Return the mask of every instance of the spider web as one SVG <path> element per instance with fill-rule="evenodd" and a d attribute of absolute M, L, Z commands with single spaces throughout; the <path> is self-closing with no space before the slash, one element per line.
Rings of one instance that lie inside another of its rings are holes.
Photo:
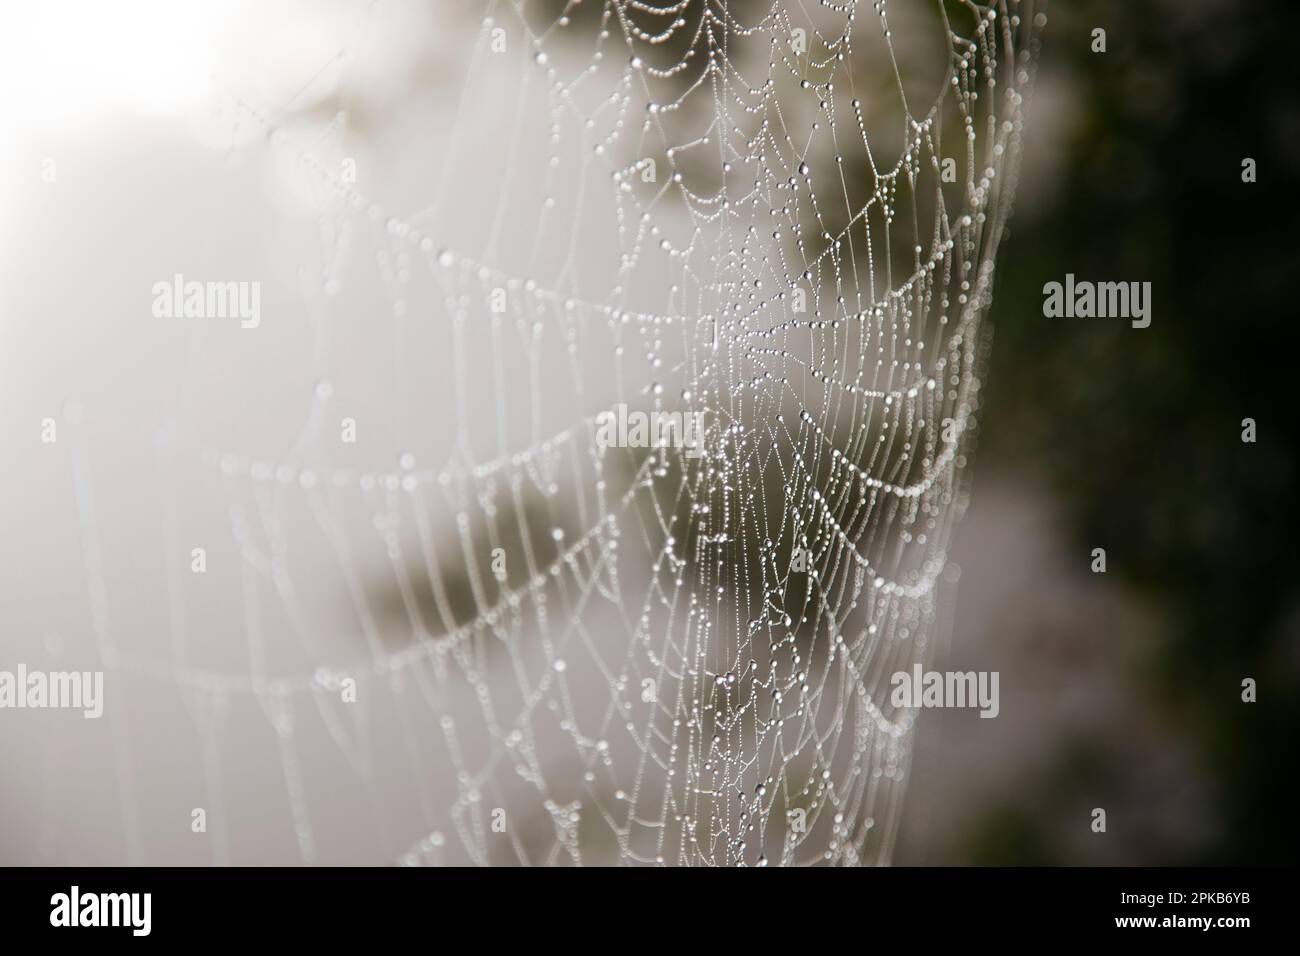
<path fill-rule="evenodd" d="M 309 335 L 282 377 L 294 393 L 276 406 L 298 424 L 281 448 L 240 448 L 237 430 L 202 420 L 190 393 L 230 370 L 229 356 L 198 346 L 158 447 L 168 556 L 169 646 L 159 655 L 126 654 L 113 630 L 89 473 L 79 457 L 76 487 L 95 633 L 107 668 L 178 691 L 193 722 L 215 862 L 240 862 L 234 778 L 253 772 L 239 754 L 271 745 L 284 800 L 261 811 L 290 823 L 300 860 L 389 859 L 406 864 L 878 864 L 890 861 L 907 777 L 915 713 L 890 706 L 889 675 L 933 659 L 949 537 L 961 512 L 980 385 L 981 323 L 991 299 L 995 254 L 1009 210 L 1040 9 L 1031 2 L 623 2 L 489 2 L 456 24 L 458 100 L 425 161 L 426 203 L 392 209 L 383 186 L 345 173 L 340 117 L 323 136 L 306 136 L 251 94 L 232 96 L 225 113 L 234 128 L 261 133 L 315 205 L 318 257 L 301 269 Z M 619 407 L 701 416 L 702 447 L 604 447 L 599 415 Z M 185 568 L 200 500 L 224 514 L 229 558 L 200 578 Z M 119 797 L 134 859 L 147 842 L 128 728 L 118 720 Z M 323 808 L 353 796 L 368 809 L 352 834 Z M 351 419 L 366 440 L 341 440 L 340 422 Z"/>

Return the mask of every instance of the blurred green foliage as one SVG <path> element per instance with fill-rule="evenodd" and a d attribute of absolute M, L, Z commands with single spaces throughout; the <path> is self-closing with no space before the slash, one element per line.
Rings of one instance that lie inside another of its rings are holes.
<path fill-rule="evenodd" d="M 1053 190 L 1021 196 L 1000 260 L 979 458 L 1045 468 L 1066 510 L 1081 554 L 1106 546 L 1111 576 L 1155 606 L 1164 624 L 1157 657 L 1137 685 L 1159 696 L 1211 767 L 1215 834 L 1187 845 L 1185 863 L 1293 862 L 1300 839 L 1295 809 L 1296 745 L 1300 738 L 1300 544 L 1297 540 L 1295 351 L 1286 330 L 1297 315 L 1291 288 L 1300 272 L 1300 250 L 1288 201 L 1300 194 L 1300 101 L 1295 94 L 1289 22 L 1257 4 L 1106 1 L 1051 4 L 1044 42 L 1040 94 L 1056 82 L 1076 109 Z M 1154 321 L 1141 331 L 1120 319 L 1044 319 L 1042 285 L 1071 272 L 1081 279 L 1153 282 Z M 972 848 L 977 862 L 1056 863 L 1026 817 L 1004 808 Z M 1242 704 L 1240 682 L 1247 676 L 1259 681 L 1259 703 Z M 1091 30 L 1107 30 L 1107 53 L 1091 53 Z M 1258 162 L 1258 183 L 1242 183 L 1244 157 Z M 1243 444 L 1241 421 L 1257 421 L 1258 442 Z"/>

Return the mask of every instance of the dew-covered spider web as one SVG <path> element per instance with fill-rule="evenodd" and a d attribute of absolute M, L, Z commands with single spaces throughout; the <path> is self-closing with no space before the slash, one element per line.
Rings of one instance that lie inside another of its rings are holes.
<path fill-rule="evenodd" d="M 883 864 L 890 860 L 909 771 L 915 712 L 890 705 L 890 674 L 934 661 L 949 538 L 964 506 L 996 252 L 1009 213 L 1041 3 L 948 1 L 522 0 L 464 5 L 439 17 L 444 56 L 427 68 L 443 99 L 404 99 L 404 131 L 419 130 L 419 148 L 393 140 L 401 187 L 349 159 L 362 108 L 339 94 L 323 127 L 237 83 L 217 108 L 239 162 L 274 165 L 313 209 L 291 292 L 264 289 L 261 326 L 227 331 L 191 322 L 184 374 L 164 402 L 156 492 L 165 574 L 156 593 L 159 641 L 127 640 L 113 598 L 114 552 L 98 533 L 93 460 L 84 441 L 73 461 L 93 633 L 114 686 L 153 687 L 182 701 L 192 780 L 171 821 L 143 811 L 152 760 L 138 745 L 140 713 L 113 716 L 121 816 L 132 860 L 155 858 L 165 830 L 190 833 L 190 807 L 205 808 L 204 854 L 212 861 L 397 862 L 405 864 Z M 599 438 L 603 412 L 673 413 L 702 422 L 699 444 Z M 342 51 L 313 82 L 346 92 L 356 51 Z M 214 413 L 207 396 L 238 388 L 243 404 Z"/>

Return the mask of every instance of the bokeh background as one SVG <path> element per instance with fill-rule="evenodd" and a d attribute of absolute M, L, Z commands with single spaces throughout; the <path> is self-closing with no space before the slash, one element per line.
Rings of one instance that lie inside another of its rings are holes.
<path fill-rule="evenodd" d="M 1057 3 L 1050 4 L 1015 214 L 998 259 L 971 506 L 956 535 L 946 667 L 1001 671 L 1001 717 L 935 710 L 921 717 L 896 864 L 1137 864 L 1294 862 L 1296 854 L 1296 746 L 1300 731 L 1300 590 L 1297 586 L 1296 441 L 1292 285 L 1299 268 L 1291 207 L 1300 185 L 1300 103 L 1294 91 L 1288 21 L 1230 0 Z M 113 277 L 133 268 L 142 282 L 171 270 L 161 244 L 122 248 L 123 234 L 183 237 L 189 256 L 246 275 L 258 260 L 288 274 L 299 240 L 316 226 L 294 195 L 297 172 L 253 161 L 232 171 L 203 116 L 215 65 L 256 64 L 264 101 L 282 103 L 290 122 L 328 138 L 337 110 L 348 109 L 346 149 L 400 206 L 438 143 L 430 116 L 445 116 L 461 63 L 447 13 L 427 17 L 418 5 L 135 4 L 129 11 L 71 2 L 16 12 L 0 44 L 0 389 L 6 433 L 24 434 L 73 390 L 90 395 L 158 374 L 151 346 L 111 329 Z M 4 542 L 0 544 L 0 665 L 58 650 L 84 628 L 85 582 L 64 563 L 81 543 L 66 466 L 35 463 L 26 437 L 4 446 Z M 26 715 L 0 736 L 0 863 L 121 861 L 109 741 L 68 742 L 60 753 Z M 1041 287 L 1070 271 L 1081 278 L 1152 282 L 1155 319 L 1144 331 L 1118 321 L 1044 319 Z M 170 774 L 171 727 L 141 711 L 134 748 L 146 808 L 192 800 L 177 781 L 202 775 L 201 761 Z M 282 807 L 264 817 L 246 809 L 244 860 L 292 859 Z M 105 435 L 100 476 L 124 503 L 158 494 L 111 460 L 132 461 L 130 437 Z M 167 629 L 158 597 L 119 567 L 113 595 L 142 632 Z M 231 810 L 258 806 L 261 782 L 279 788 L 275 754 L 248 757 Z M 346 102 L 329 83 L 335 40 L 363 18 L 372 44 L 351 50 Z M 146 534 L 111 507 L 108 537 Z M 258 395 L 230 394 L 230 419 L 257 409 Z M 59 185 L 40 183 L 43 160 L 58 157 Z M 295 281 L 268 283 L 264 295 L 295 296 Z M 1258 183 L 1241 182 L 1242 158 L 1258 160 Z M 1258 703 L 1240 701 L 1242 678 L 1258 681 Z M 1107 809 L 1107 833 L 1090 831 L 1092 808 Z M 1107 549 L 1107 573 L 1089 571 L 1095 547 Z M 1241 420 L 1257 421 L 1258 442 L 1242 444 Z M 369 860 L 361 833 L 344 860 Z M 1106 53 L 1090 50 L 1095 27 L 1107 30 Z M 353 805 L 340 795 L 337 824 L 345 829 Z M 121 414 L 150 414 L 138 395 Z"/>
<path fill-rule="evenodd" d="M 1052 3 L 1026 148 L 1026 172 L 1001 258 L 972 508 L 958 537 L 956 558 L 963 568 L 953 660 L 997 656 L 1003 665 L 1004 719 L 988 732 L 945 715 L 916 771 L 899 863 L 1169 864 L 1295 862 L 1300 610 L 1297 587 L 1296 426 L 1291 322 L 1299 248 L 1286 212 L 1300 169 L 1300 105 L 1290 80 L 1283 18 L 1275 7 L 1208 1 Z M 1151 281 L 1155 319 L 1144 331 L 1114 321 L 1043 319 L 1041 285 L 1068 272 L 1080 278 Z M 1096 805 L 1108 810 L 1108 834 L 1095 836 L 1076 824 Z M 1255 158 L 1261 172 L 1255 185 L 1240 179 L 1243 157 Z M 1240 680 L 1257 679 L 1259 702 L 1240 703 Z M 1108 572 L 1090 573 L 1091 550 L 1106 548 Z M 1242 444 L 1241 421 L 1258 422 L 1258 443 Z M 1091 52 L 1091 32 L 1106 29 L 1107 53 Z"/>

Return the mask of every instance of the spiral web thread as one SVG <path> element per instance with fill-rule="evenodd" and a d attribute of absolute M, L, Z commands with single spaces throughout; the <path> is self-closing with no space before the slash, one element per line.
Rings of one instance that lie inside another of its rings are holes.
<path fill-rule="evenodd" d="M 301 438 L 278 459 L 208 445 L 187 422 L 184 401 L 162 441 L 170 546 L 183 553 L 186 498 L 174 474 L 197 462 L 216 478 L 240 561 L 236 636 L 247 670 L 206 666 L 194 641 L 193 583 L 170 574 L 171 659 L 119 656 L 108 621 L 103 570 L 87 481 L 77 482 L 96 631 L 108 667 L 180 690 L 200 741 L 216 862 L 235 860 L 222 790 L 234 767 L 221 742 L 235 713 L 253 709 L 278 750 L 289 817 L 303 861 L 330 860 L 333 835 L 315 816 L 331 794 L 306 765 L 326 764 L 367 794 L 376 858 L 411 864 L 878 864 L 890 861 L 908 769 L 915 712 L 890 705 L 889 675 L 932 660 L 947 544 L 960 510 L 978 395 L 980 325 L 991 299 L 994 257 L 1010 205 L 1039 12 L 1031 2 L 676 2 L 491 3 L 465 25 L 470 64 L 428 208 L 395 213 L 339 174 L 334 140 L 293 136 L 246 96 L 232 110 L 295 161 L 317 200 L 325 291 L 312 292 L 315 384 Z M 453 434 L 433 468 L 408 450 L 389 465 L 343 460 L 334 426 L 347 395 L 326 330 L 344 319 L 329 293 L 360 274 L 381 290 L 384 311 L 367 335 L 391 337 L 397 391 L 419 408 L 394 447 L 416 447 L 422 420 L 442 414 Z M 703 414 L 703 450 L 601 447 L 597 415 L 617 405 Z M 897 23 L 939 54 L 929 95 L 904 84 Z M 488 157 L 459 138 L 492 123 L 519 132 Z M 346 596 L 343 608 L 317 609 L 303 590 L 302 573 Z M 118 779 L 132 847 L 141 839 L 130 773 Z M 459 192 L 481 208 L 472 226 L 458 222 Z M 327 632 L 353 637 L 350 654 L 321 639 Z M 477 163 L 489 193 L 458 175 Z M 532 123 L 546 133 L 541 149 L 523 142 Z M 334 750 L 306 745 L 322 727 Z"/>

